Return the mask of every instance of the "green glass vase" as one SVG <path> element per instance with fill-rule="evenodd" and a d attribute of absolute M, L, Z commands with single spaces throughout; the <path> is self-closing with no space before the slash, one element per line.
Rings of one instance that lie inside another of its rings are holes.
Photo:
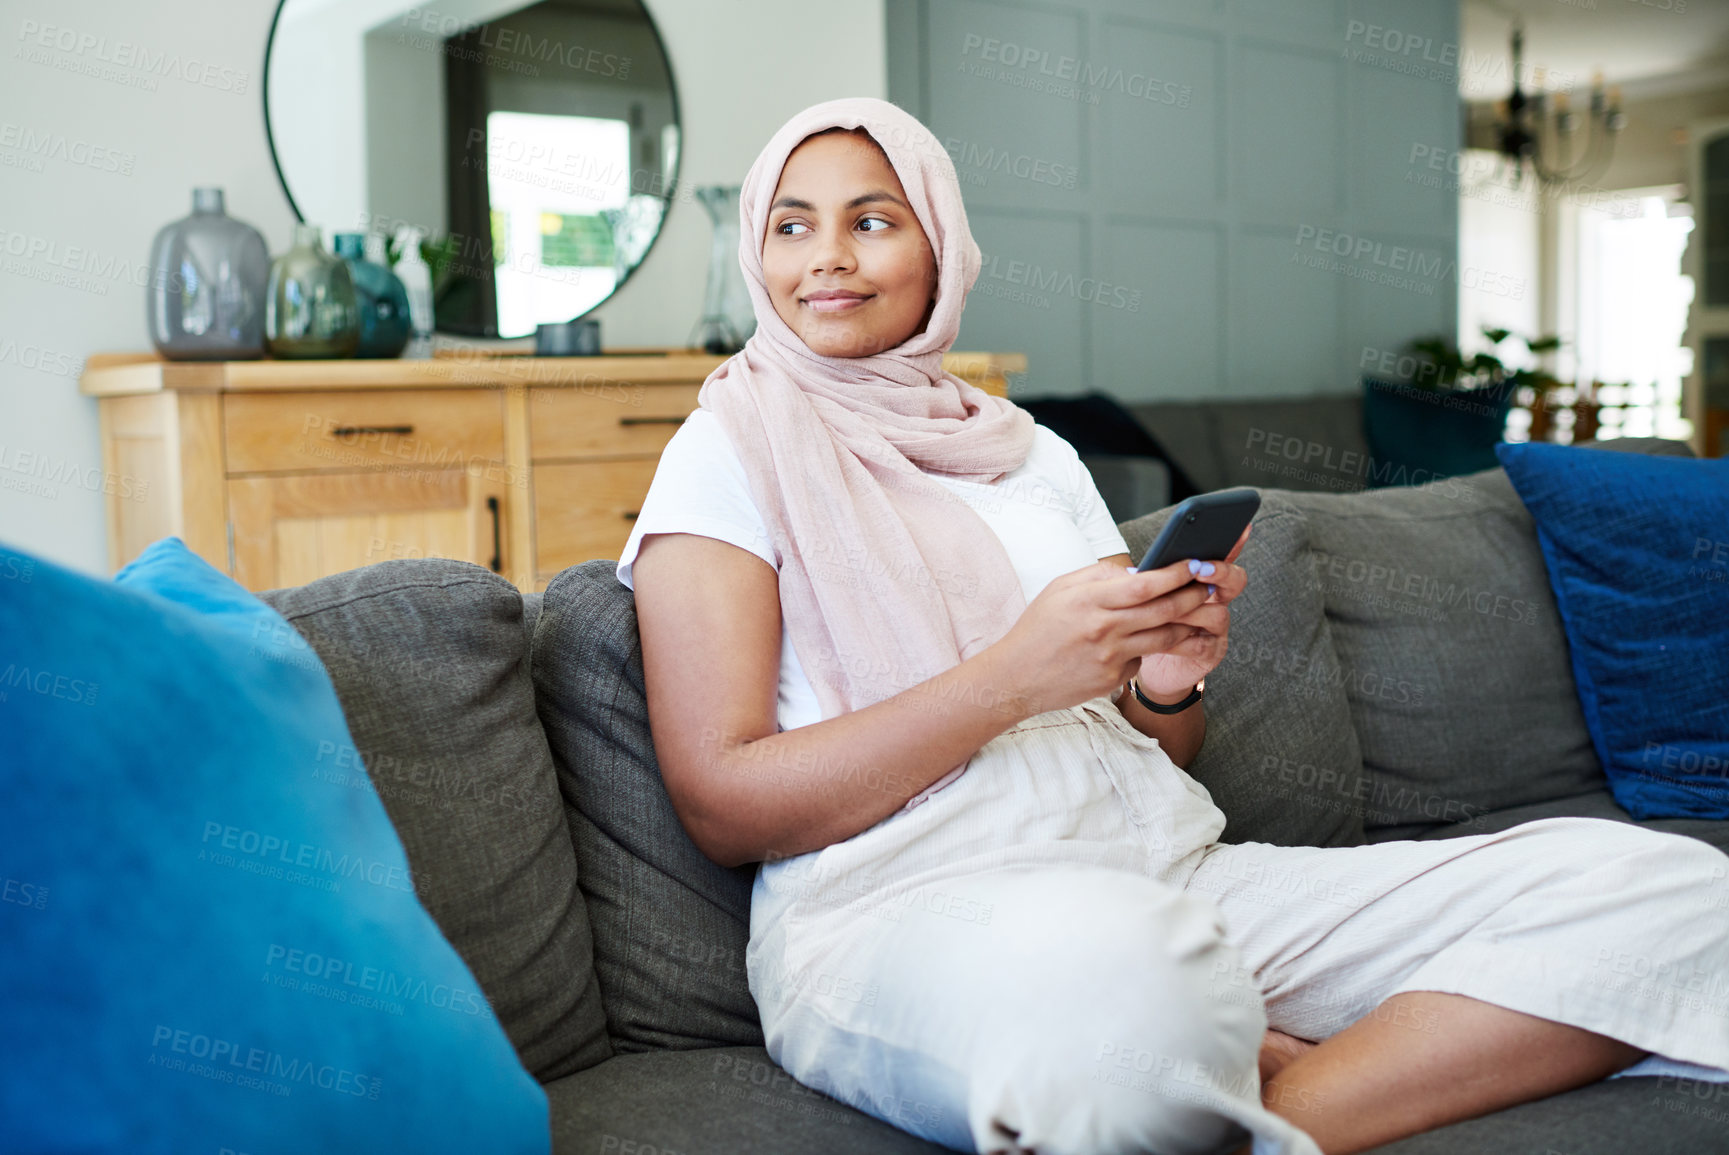
<path fill-rule="evenodd" d="M 265 338 L 273 357 L 293 359 L 336 359 L 354 356 L 360 341 L 360 324 L 357 294 L 347 263 L 324 250 L 320 228 L 311 224 L 297 224 L 292 248 L 272 262 L 266 294 Z"/>

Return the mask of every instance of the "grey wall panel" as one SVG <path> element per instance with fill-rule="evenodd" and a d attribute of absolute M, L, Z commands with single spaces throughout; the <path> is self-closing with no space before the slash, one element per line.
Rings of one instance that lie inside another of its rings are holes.
<path fill-rule="evenodd" d="M 1102 93 L 1097 113 L 1101 138 L 1096 149 L 1100 199 L 1118 212 L 1164 214 L 1178 209 L 1201 215 L 1212 215 L 1223 196 L 1225 151 L 1216 147 L 1223 134 L 1224 43 L 1222 34 L 1109 18 L 1103 24 L 1104 54 L 1101 68 L 1125 72 L 1124 91 Z M 1132 87 L 1126 78 L 1138 75 L 1138 83 Z"/>
<path fill-rule="evenodd" d="M 967 304 L 956 347 L 977 350 L 1039 349 L 1036 362 L 1030 364 L 1026 387 L 1037 392 L 1067 395 L 1084 392 L 1090 382 L 1091 326 L 1097 282 L 1083 256 L 1088 251 L 1086 219 L 1075 213 L 1067 216 L 1007 210 L 969 209 L 970 225 L 983 253 L 983 266 Z"/>
<path fill-rule="evenodd" d="M 1217 396 L 1224 387 L 1222 333 L 1218 319 L 1224 312 L 1226 240 L 1221 226 L 1108 219 L 1105 227 L 1110 242 L 1100 246 L 1100 281 L 1127 289 L 1126 293 L 1105 292 L 1093 315 L 1095 355 L 1093 386 L 1116 397 Z"/>
<path fill-rule="evenodd" d="M 1097 10 L 1118 12 L 1129 15 L 1158 19 L 1201 20 L 1222 15 L 1225 10 L 1225 0 L 1116 0 L 1116 2 L 1096 5 Z"/>
<path fill-rule="evenodd" d="M 1345 16 L 1339 22 L 1343 27 L 1342 38 L 1349 46 L 1383 58 L 1384 66 L 1412 74 L 1433 72 L 1439 77 L 1443 70 L 1458 68 L 1459 21 L 1455 6 L 1435 0 L 1347 0 Z M 1342 37 L 1337 26 L 1327 34 L 1334 37 Z M 1269 4 L 1281 4 L 1281 0 L 1263 0 Z"/>
<path fill-rule="evenodd" d="M 1364 347 L 1391 347 L 1456 325 L 1457 202 L 1446 183 L 1405 178 L 1434 150 L 1457 150 L 1461 131 L 1456 90 L 1459 0 L 887 0 L 890 97 L 929 124 L 954 160 L 987 265 L 961 328 L 962 346 L 1027 352 L 1031 372 L 1016 388 L 1030 395 L 1106 391 L 1125 403 L 1215 397 L 1285 397 L 1356 393 Z"/>
<path fill-rule="evenodd" d="M 1078 89 L 1059 62 L 1077 62 L 1084 53 L 1087 17 L 1080 13 L 987 0 L 946 0 L 929 8 L 926 54 L 930 63 L 930 112 L 925 117 L 954 160 L 969 206 L 1036 207 L 1059 212 L 1076 210 L 1092 181 L 1087 153 L 1086 114 Z"/>
<path fill-rule="evenodd" d="M 1355 270 L 1366 275 L 1349 278 L 1341 373 L 1354 376 L 1374 370 L 1363 368 L 1365 349 L 1398 350 L 1412 337 L 1452 331 L 1441 327 L 1450 314 L 1448 305 L 1456 305 L 1458 272 L 1450 238 L 1374 234 L 1375 243 L 1381 246 L 1379 262 L 1369 259 L 1354 261 Z"/>
<path fill-rule="evenodd" d="M 1344 177 L 1342 161 L 1347 128 L 1344 117 L 1343 66 L 1337 56 L 1303 48 L 1249 40 L 1238 45 L 1233 91 L 1241 108 L 1232 135 L 1237 194 L 1243 210 L 1257 220 L 1282 220 L 1292 217 L 1326 221 L 1344 207 Z"/>
<path fill-rule="evenodd" d="M 1353 133 L 1348 192 L 1356 216 L 1366 227 L 1409 228 L 1413 222 L 1449 221 L 1456 212 L 1457 195 L 1446 167 L 1435 171 L 1428 162 L 1438 155 L 1443 166 L 1457 156 L 1458 108 L 1434 98 L 1433 81 L 1391 73 L 1364 72 L 1356 77 L 1359 130 Z"/>
<path fill-rule="evenodd" d="M 1336 37 L 1344 19 L 1344 6 L 1341 0 L 1232 0 L 1229 13 L 1238 28 L 1263 34 L 1322 39 Z"/>
<path fill-rule="evenodd" d="M 1290 236 L 1284 229 L 1245 228 L 1235 239 L 1228 313 L 1231 321 L 1228 348 L 1228 376 L 1223 395 L 1237 397 L 1300 396 L 1336 392 L 1341 343 L 1341 318 L 1346 278 L 1337 272 L 1300 263 Z"/>

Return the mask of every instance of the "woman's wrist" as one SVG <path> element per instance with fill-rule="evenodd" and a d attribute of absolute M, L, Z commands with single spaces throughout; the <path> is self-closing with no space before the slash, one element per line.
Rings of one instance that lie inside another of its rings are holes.
<path fill-rule="evenodd" d="M 1161 714 L 1148 709 L 1136 699 L 1132 689 L 1125 683 L 1117 700 L 1119 710 L 1130 725 L 1143 734 L 1158 741 L 1177 766 L 1187 766 L 1200 749 L 1206 732 L 1206 717 L 1204 700 L 1175 713 Z M 1149 695 L 1156 702 L 1164 703 L 1165 697 Z M 1186 691 L 1171 700 L 1179 701 L 1190 692 Z"/>
<path fill-rule="evenodd" d="M 1127 692 L 1133 696 L 1137 690 L 1139 697 L 1147 699 L 1160 706 L 1176 706 L 1192 696 L 1196 688 L 1200 686 L 1202 682 L 1172 690 L 1164 690 L 1151 687 L 1141 683 L 1137 677 L 1132 677 L 1126 685 Z"/>
<path fill-rule="evenodd" d="M 1173 691 L 1153 688 L 1141 682 L 1138 676 L 1131 676 L 1111 694 L 1110 700 L 1121 708 L 1136 697 L 1135 692 L 1138 689 L 1140 695 L 1160 705 L 1174 705 L 1183 700 L 1193 692 L 1194 686 L 1186 686 Z"/>

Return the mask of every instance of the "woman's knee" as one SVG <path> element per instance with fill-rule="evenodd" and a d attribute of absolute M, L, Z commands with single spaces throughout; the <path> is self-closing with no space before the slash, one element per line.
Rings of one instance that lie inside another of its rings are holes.
<path fill-rule="evenodd" d="M 1038 960 L 1029 966 L 1023 1006 L 1004 1008 L 1001 1029 L 982 1042 L 969 1097 L 969 1121 L 983 1151 L 1009 1137 L 1040 1150 L 1129 1150 L 1148 1144 L 1175 1151 L 1194 1141 L 1199 1151 L 1229 1135 L 1231 1128 L 1209 1105 L 1228 1099 L 1258 1103 L 1258 1053 L 1266 1027 L 1264 1006 L 1246 976 L 1213 904 L 1149 880 L 1128 876 L 1095 879 L 1063 909 L 1051 911 L 1045 940 L 1027 945 Z M 1023 967 L 1027 961 L 1016 957 L 1004 965 Z"/>
<path fill-rule="evenodd" d="M 1729 855 L 1702 840 L 1675 833 L 1660 833 L 1661 842 L 1649 848 L 1650 859 L 1637 864 L 1636 874 L 1662 876 L 1673 888 L 1677 899 L 1689 909 L 1705 916 L 1699 923 L 1717 928 L 1719 939 L 1729 938 Z"/>
<path fill-rule="evenodd" d="M 1683 834 L 1618 822 L 1604 821 L 1601 829 L 1597 830 L 1582 851 L 1588 861 L 1602 862 L 1614 858 L 1640 860 L 1640 870 L 1659 864 L 1678 886 L 1686 888 L 1696 885 L 1707 886 L 1729 878 L 1729 855 L 1702 840 Z"/>
<path fill-rule="evenodd" d="M 1674 881 L 1684 886 L 1695 883 L 1708 884 L 1729 877 L 1729 855 L 1708 843 L 1690 836 L 1611 819 L 1563 817 L 1534 821 L 1525 825 L 1532 833 L 1557 840 L 1581 865 L 1599 868 L 1638 861 L 1642 872 L 1645 863 L 1662 862 L 1673 874 Z"/>

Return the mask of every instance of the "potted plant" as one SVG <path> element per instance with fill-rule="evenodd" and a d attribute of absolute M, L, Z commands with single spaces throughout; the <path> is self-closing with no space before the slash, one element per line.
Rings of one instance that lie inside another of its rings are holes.
<path fill-rule="evenodd" d="M 1533 355 L 1551 351 L 1562 345 L 1559 337 L 1516 338 L 1509 330 L 1485 327 L 1482 332 L 1496 350 L 1465 356 L 1445 337 L 1431 336 L 1411 341 L 1400 368 L 1409 360 L 1413 368 L 1398 381 L 1368 376 L 1363 377 L 1365 435 L 1378 467 L 1370 472 L 1373 485 L 1415 484 L 1496 467 L 1494 447 L 1503 437 L 1509 410 L 1524 388 L 1533 390 L 1532 408 L 1561 383 L 1543 369 L 1509 368 L 1498 354 L 1504 341 L 1520 340 Z"/>

